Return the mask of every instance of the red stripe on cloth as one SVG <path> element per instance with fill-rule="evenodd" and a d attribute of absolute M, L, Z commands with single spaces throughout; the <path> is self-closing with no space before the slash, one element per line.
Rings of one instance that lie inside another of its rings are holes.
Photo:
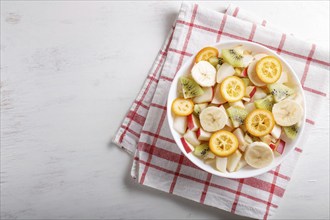
<path fill-rule="evenodd" d="M 178 19 L 177 24 L 182 24 L 187 26 L 191 26 L 195 28 L 207 31 L 214 33 L 216 33 L 220 32 L 216 30 L 211 28 L 200 25 L 192 24 L 188 22 L 180 20 L 179 21 Z M 302 55 L 291 52 L 290 51 L 282 50 L 282 53 L 298 58 L 306 60 L 307 58 L 307 57 Z M 223 35 L 234 38 L 235 39 L 244 40 L 248 40 L 248 39 L 243 37 L 225 32 L 222 32 Z M 311 61 L 322 65 L 329 66 L 330 66 L 330 63 L 328 62 L 316 59 L 312 59 Z M 260 42 L 256 42 L 270 49 L 274 50 L 278 49 L 274 47 L 269 45 L 264 44 Z"/>
<path fill-rule="evenodd" d="M 165 111 L 167 110 L 167 106 L 163 106 L 155 103 L 151 103 L 150 106 L 155 107 L 161 109 Z"/>
<path fill-rule="evenodd" d="M 164 76 L 160 76 L 160 78 L 171 82 L 173 81 L 173 78 L 168 77 Z"/>
<path fill-rule="evenodd" d="M 143 126 L 146 119 L 146 118 L 142 116 L 137 113 L 130 111 L 129 112 L 126 117 L 130 119 L 135 121 L 137 123 Z"/>
<path fill-rule="evenodd" d="M 256 31 L 257 26 L 254 22 L 252 28 L 250 35 L 248 39 L 250 41 L 252 41 Z"/>
<path fill-rule="evenodd" d="M 208 173 L 206 180 L 204 184 L 204 188 L 201 195 L 200 202 L 201 204 L 205 204 L 204 203 L 208 189 L 209 186 L 211 181 L 212 175 L 213 174 Z"/>
<path fill-rule="evenodd" d="M 303 150 L 300 148 L 296 147 L 295 150 L 296 151 L 300 153 L 302 153 Z"/>
<path fill-rule="evenodd" d="M 140 101 L 134 100 L 134 103 L 138 105 L 139 105 L 147 110 L 149 109 L 149 106 L 146 105 L 141 102 L 144 100 L 138 100 Z"/>
<path fill-rule="evenodd" d="M 317 45 L 313 44 L 308 56 L 308 58 L 307 58 L 305 67 L 303 75 L 301 81 L 301 85 L 302 83 L 303 87 L 306 80 L 310 65 L 311 61 L 315 51 L 316 47 L 316 46 Z"/>
<path fill-rule="evenodd" d="M 151 75 L 154 76 L 156 75 L 162 65 L 163 61 L 165 57 L 165 55 L 163 54 L 161 54 L 161 57 L 159 62 L 155 70 Z M 119 139 L 119 143 L 122 143 L 123 139 L 131 124 L 132 120 L 130 120 L 127 125 L 120 137 Z M 151 85 L 152 80 L 149 80 L 149 81 L 146 88 L 143 93 L 139 101 L 145 100 L 144 99 L 145 97 L 148 92 Z M 175 30 L 173 30 L 170 36 L 168 43 L 167 43 L 165 51 L 167 51 L 173 38 L 174 31 Z M 135 112 L 136 113 L 140 105 L 137 104 L 135 107 L 133 112 Z M 174 29 L 174 27 L 172 28 Z"/>
<path fill-rule="evenodd" d="M 193 26 L 189 26 L 188 32 L 186 37 L 184 43 L 182 51 L 185 52 L 187 48 L 192 32 L 193 28 Z M 190 23 L 193 24 L 194 24 L 194 21 L 197 13 L 198 5 L 196 4 L 195 3 L 194 8 L 192 14 L 192 15 Z M 174 72 L 178 72 L 178 71 L 181 67 L 183 60 L 184 56 L 182 53 L 181 56 L 180 56 L 176 71 Z"/>
<path fill-rule="evenodd" d="M 270 207 L 270 203 L 271 204 L 274 193 L 275 190 L 277 177 L 280 169 L 281 164 L 280 166 L 279 164 L 275 170 L 272 183 L 271 185 L 270 192 L 268 200 L 268 204 L 267 205 L 265 214 L 263 219 L 267 219 Z"/>
<path fill-rule="evenodd" d="M 248 178 L 244 179 L 244 185 L 247 185 L 255 188 L 261 190 L 268 192 L 271 187 L 271 183 L 265 181 L 257 178 L 251 177 L 252 178 Z M 276 195 L 279 197 L 283 197 L 285 191 L 286 190 L 278 186 L 275 186 L 274 193 Z"/>
<path fill-rule="evenodd" d="M 266 20 L 263 20 L 261 25 L 265 27 L 267 22 Z"/>
<path fill-rule="evenodd" d="M 227 192 L 235 194 L 236 192 L 236 191 L 231 189 L 224 186 L 219 185 L 211 182 L 209 186 L 226 191 Z M 175 173 L 174 171 L 170 170 L 164 168 L 153 164 L 149 164 L 149 166 L 162 172 L 174 175 Z M 193 181 L 198 183 L 205 184 L 206 181 L 204 181 L 200 179 L 183 174 L 180 173 L 179 176 L 180 177 Z M 259 198 L 254 197 L 250 195 L 243 193 L 241 193 L 241 196 L 245 197 L 254 201 L 264 204 L 268 204 L 268 202 Z M 134 161 L 135 160 L 140 163 L 146 165 L 146 162 L 142 160 L 137 157 L 134 157 Z M 269 205 L 275 208 L 277 208 L 279 207 L 275 204 L 270 203 L 272 204 Z"/>
<path fill-rule="evenodd" d="M 148 165 L 151 161 L 154 149 L 156 148 L 155 145 L 157 141 L 157 137 L 154 137 L 153 140 L 151 150 L 148 156 L 147 164 L 146 164 L 143 172 L 141 176 L 140 183 L 143 184 L 145 180 L 146 175 L 148 171 L 149 166 Z M 156 132 L 156 133 L 158 136 L 160 132 L 166 115 L 166 111 L 163 111 L 163 112 L 160 118 Z"/>
<path fill-rule="evenodd" d="M 286 39 L 286 34 L 282 34 L 281 40 L 278 47 L 277 52 L 279 55 L 281 53 L 284 45 L 284 43 Z"/>
<path fill-rule="evenodd" d="M 325 93 L 320 91 L 307 87 L 303 85 L 304 86 L 302 86 L 304 90 L 312 93 L 326 97 L 328 95 Z"/>
<path fill-rule="evenodd" d="M 315 122 L 313 120 L 307 119 L 306 118 L 306 122 L 312 125 L 315 125 Z"/>
<path fill-rule="evenodd" d="M 231 212 L 234 213 L 235 213 L 238 201 L 239 201 L 239 197 L 241 193 L 242 188 L 244 181 L 244 179 L 240 179 L 239 182 L 237 190 L 235 194 L 236 194 L 235 199 L 232 206 Z"/>
<path fill-rule="evenodd" d="M 288 176 L 278 173 L 278 177 L 282 177 L 281 178 L 286 180 L 289 181 L 290 181 L 291 178 Z M 274 174 L 276 173 L 272 170 L 270 171 L 269 172 L 269 173 Z"/>
<path fill-rule="evenodd" d="M 174 140 L 160 135 L 159 134 L 151 133 L 153 132 L 142 130 L 144 131 L 140 132 L 154 137 L 158 138 L 162 140 L 164 140 L 171 143 L 176 143 Z"/>
<path fill-rule="evenodd" d="M 174 176 L 170 187 L 169 193 L 172 194 L 174 190 L 177 180 L 178 176 L 179 176 L 182 164 L 184 159 L 184 155 L 181 153 L 177 168 L 175 174 L 174 172 Z"/>
<path fill-rule="evenodd" d="M 227 20 L 227 14 L 224 14 L 223 18 L 218 31 L 217 30 L 217 35 L 216 42 L 219 42 L 225 26 L 225 24 Z"/>
<path fill-rule="evenodd" d="M 237 17 L 237 15 L 239 11 L 239 7 L 236 7 L 233 13 L 233 17 Z"/>
<path fill-rule="evenodd" d="M 177 50 L 178 49 L 169 48 L 169 51 L 174 52 L 180 54 L 184 56 L 192 56 L 193 54 L 183 51 Z"/>
<path fill-rule="evenodd" d="M 132 134 L 138 138 L 140 137 L 140 134 L 136 133 L 135 131 L 124 125 L 119 126 Z"/>

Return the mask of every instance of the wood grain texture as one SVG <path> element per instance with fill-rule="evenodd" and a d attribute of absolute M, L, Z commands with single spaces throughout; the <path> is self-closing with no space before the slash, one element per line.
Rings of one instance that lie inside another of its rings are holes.
<path fill-rule="evenodd" d="M 1 207 L 1 219 L 23 218 L 36 219 L 67 219 L 71 218 L 84 219 L 118 218 L 227 219 L 241 219 L 241 217 L 135 184 L 128 176 L 132 158 L 109 143 L 131 103 L 137 94 L 152 63 L 167 34 L 180 6 L 180 2 L 92 2 L 86 1 L 76 2 L 53 1 L 49 2 L 33 1 L 1 1 Z M 313 219 L 329 219 L 329 101 L 318 110 L 322 119 L 312 133 L 295 171 L 281 205 L 273 218 Z M 233 2 L 243 8 L 254 12 L 285 31 L 317 43 L 329 50 L 329 2 Z M 229 2 L 201 2 L 201 4 L 216 10 L 221 8 Z"/>

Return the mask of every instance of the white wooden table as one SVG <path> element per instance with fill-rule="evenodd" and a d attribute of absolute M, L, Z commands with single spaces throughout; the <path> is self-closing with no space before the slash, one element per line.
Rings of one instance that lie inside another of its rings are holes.
<path fill-rule="evenodd" d="M 129 107 L 143 83 L 147 73 L 180 7 L 180 2 L 148 2 L 62 1 L 1 1 L 1 218 L 50 219 L 153 218 L 237 219 L 241 217 L 216 209 L 204 206 L 184 199 L 135 184 L 130 178 L 131 157 L 110 143 L 111 139 Z M 274 218 L 292 218 L 296 219 L 329 218 L 329 103 L 325 103 L 321 110 L 324 120 L 312 134 L 303 153 L 281 204 Z M 329 48 L 329 1 L 319 2 L 242 2 L 233 3 L 253 12 L 286 31 Z M 229 2 L 202 2 L 199 4 L 218 10 Z"/>

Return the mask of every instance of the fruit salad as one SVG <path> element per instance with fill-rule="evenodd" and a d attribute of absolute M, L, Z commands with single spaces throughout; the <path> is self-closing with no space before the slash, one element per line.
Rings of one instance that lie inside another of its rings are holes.
<path fill-rule="evenodd" d="M 189 73 L 180 77 L 178 84 L 177 98 L 172 102 L 171 109 L 174 118 L 173 127 L 180 135 L 183 146 L 187 153 L 191 153 L 220 172 L 235 172 L 247 166 L 257 169 L 264 168 L 271 164 L 275 157 L 282 155 L 288 142 L 296 138 L 302 124 L 304 108 L 302 95 L 288 70 L 284 69 L 281 62 L 276 56 L 250 51 L 241 45 L 231 48 L 219 50 L 213 47 L 206 47 L 199 51 L 195 58 L 194 64 Z"/>

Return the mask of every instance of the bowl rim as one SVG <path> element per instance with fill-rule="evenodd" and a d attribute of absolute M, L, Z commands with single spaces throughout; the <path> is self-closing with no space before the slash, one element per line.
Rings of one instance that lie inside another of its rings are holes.
<path fill-rule="evenodd" d="M 249 45 L 260 48 L 270 54 L 278 58 L 281 62 L 285 64 L 287 68 L 291 73 L 290 74 L 294 79 L 301 94 L 303 98 L 303 105 L 304 111 L 301 128 L 297 138 L 293 142 L 291 148 L 286 154 L 281 156 L 277 161 L 264 168 L 257 169 L 253 169 L 254 172 L 250 173 L 244 173 L 239 175 L 235 172 L 229 173 L 230 172 L 224 173 L 218 171 L 214 168 L 207 170 L 192 160 L 191 157 L 197 157 L 189 153 L 189 154 L 185 151 L 180 139 L 178 141 L 173 132 L 177 133 L 173 127 L 173 118 L 171 121 L 172 115 L 171 109 L 172 101 L 170 95 L 172 90 L 175 90 L 176 94 L 178 78 L 183 74 L 192 63 L 197 53 L 197 52 L 192 55 L 181 67 L 177 72 L 171 83 L 170 89 L 169 89 L 167 97 L 167 119 L 171 134 L 177 146 L 180 150 L 194 165 L 198 167 L 204 171 L 212 174 L 217 176 L 234 179 L 247 178 L 257 176 L 268 172 L 276 167 L 282 163 L 287 156 L 293 152 L 297 145 L 300 141 L 305 129 L 306 119 L 306 98 L 300 81 L 296 73 L 291 66 L 285 59 L 275 52 L 264 46 L 260 44 L 254 42 L 242 40 L 229 40 L 218 43 L 211 45 L 207 45 L 217 48 L 232 44 L 243 45 Z M 206 45 L 202 47 L 201 48 L 206 47 Z"/>

